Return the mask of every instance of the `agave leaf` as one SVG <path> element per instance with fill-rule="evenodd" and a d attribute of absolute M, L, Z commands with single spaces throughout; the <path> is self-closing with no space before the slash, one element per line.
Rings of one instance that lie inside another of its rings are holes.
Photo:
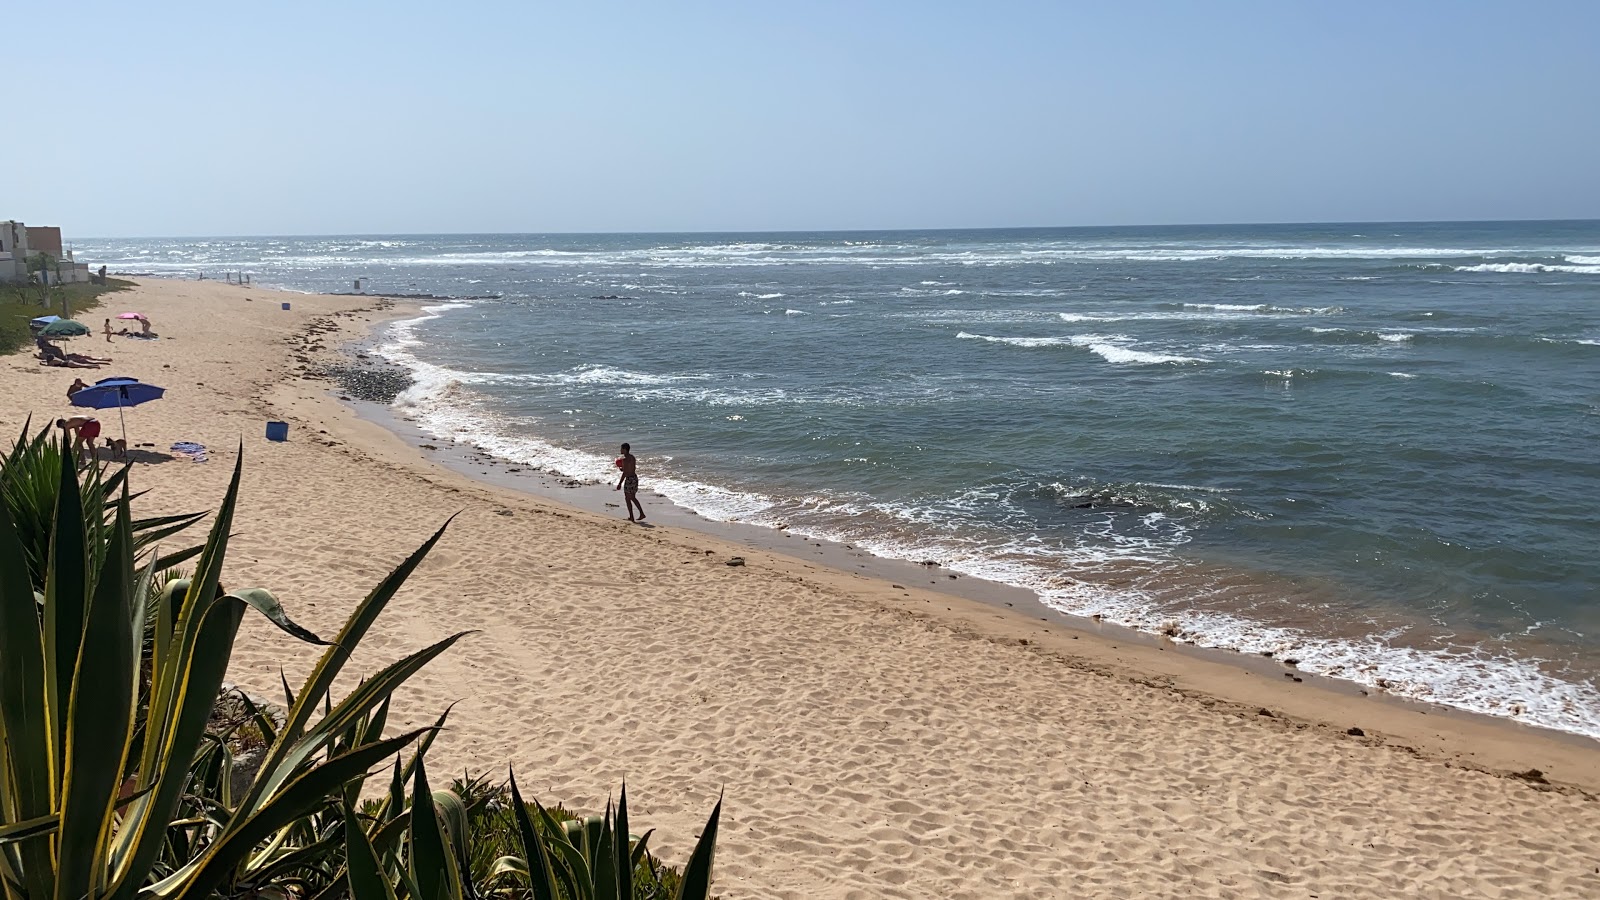
<path fill-rule="evenodd" d="M 270 863 L 248 866 L 248 880 L 253 883 L 286 886 L 289 880 L 287 876 L 294 871 L 308 868 L 325 869 L 332 850 L 345 844 L 344 836 L 338 830 L 289 851 L 274 856 Z M 285 844 L 290 836 L 307 839 L 306 835 L 291 835 L 291 829 L 286 828 L 279 832 Z"/>
<path fill-rule="evenodd" d="M 521 795 L 515 780 L 514 771 L 510 771 L 510 779 L 514 816 L 523 848 L 524 871 L 528 876 L 534 900 L 558 900 L 555 877 L 544 841 L 537 833 L 527 811 L 527 806 Z"/>
<path fill-rule="evenodd" d="M 468 633 L 464 632 L 451 636 L 388 666 L 363 683 L 329 712 L 274 764 L 270 761 L 264 765 L 250 792 L 260 805 L 309 758 L 359 717 L 380 703 L 410 677 Z M 248 814 L 255 808 L 247 801 L 239 806 L 242 813 Z M 296 705 L 305 703 L 309 695 L 303 691 Z M 279 740 L 283 740 L 286 734 L 280 729 Z"/>
<path fill-rule="evenodd" d="M 276 738 L 276 724 L 272 717 L 264 710 L 257 707 L 245 691 L 240 690 L 236 692 L 249 715 L 263 735 L 265 742 L 269 744 Z"/>
<path fill-rule="evenodd" d="M 654 829 L 650 829 L 634 842 L 630 858 L 630 864 L 632 868 L 637 868 L 648 855 L 647 845 L 650 838 L 654 834 Z"/>
<path fill-rule="evenodd" d="M 615 873 L 617 897 L 621 900 L 632 900 L 633 896 L 632 877 L 633 873 L 633 864 L 630 849 L 630 835 L 626 799 L 626 787 L 625 779 L 621 787 L 614 828 L 613 846 L 615 854 L 613 865 Z"/>
<path fill-rule="evenodd" d="M 204 550 L 204 546 L 196 546 L 164 556 L 157 556 L 153 563 L 156 571 L 166 571 L 196 557 Z"/>
<path fill-rule="evenodd" d="M 591 848 L 590 863 L 593 881 L 594 900 L 618 900 L 618 881 L 614 845 L 615 839 L 612 818 L 612 810 L 608 801 L 607 807 L 598 838 Z"/>
<path fill-rule="evenodd" d="M 51 726 L 47 717 L 45 653 L 24 548 L 6 502 L 0 501 L 0 731 L 4 736 L 4 761 L 9 764 L 8 805 L 19 820 L 15 827 L 52 814 Z M 20 859 L 28 876 L 25 893 L 29 896 L 50 896 L 54 888 L 46 876 L 52 865 L 49 843 L 37 840 L 21 848 Z"/>
<path fill-rule="evenodd" d="M 412 789 L 412 795 L 409 858 L 409 872 L 414 882 L 416 900 L 459 900 L 459 879 L 455 869 L 455 862 L 444 835 L 427 781 L 424 761 L 419 759 L 415 768 Z"/>
<path fill-rule="evenodd" d="M 147 717 L 158 707 L 159 693 L 172 692 L 179 696 L 165 700 L 172 711 L 155 732 L 147 732 L 142 766 L 136 787 L 155 789 L 127 809 L 112 846 L 115 877 L 109 896 L 115 900 L 130 900 L 148 874 L 166 838 L 166 824 L 173 818 L 187 778 L 183 777 L 197 751 L 228 664 L 244 605 L 233 598 L 210 606 L 199 620 L 182 628 L 197 633 L 189 645 L 194 649 L 181 667 L 173 664 L 170 680 L 158 685 L 152 682 L 152 698 Z M 158 728 L 150 718 L 148 727 Z M 179 652 L 175 644 L 170 651 Z"/>
<path fill-rule="evenodd" d="M 88 568 L 88 550 L 82 499 L 73 464 L 59 466 L 59 486 L 56 496 L 55 522 L 50 543 L 49 575 L 45 583 L 45 614 L 44 618 L 47 716 L 45 720 L 51 727 L 51 753 L 55 782 L 59 782 L 65 767 L 65 731 L 70 700 L 73 671 L 82 637 L 87 603 L 91 595 Z M 60 445 L 64 460 L 69 452 L 64 438 Z"/>
<path fill-rule="evenodd" d="M 308 770 L 287 785 L 256 813 L 247 817 L 238 816 L 196 862 L 177 873 L 184 876 L 180 882 L 181 892 L 172 895 L 188 900 L 209 897 L 251 852 L 261 842 L 337 793 L 343 784 L 366 773 L 372 766 L 417 739 L 425 729 L 418 729 L 328 760 Z"/>
<path fill-rule="evenodd" d="M 108 874 L 103 868 L 112 824 L 113 806 L 131 741 L 136 689 L 134 681 L 138 666 L 132 614 L 132 584 L 133 558 L 130 520 L 124 505 L 111 534 L 104 565 L 85 615 L 85 625 L 76 662 L 68 712 L 60 826 L 57 838 L 58 858 L 70 862 L 57 873 L 56 900 L 75 900 L 101 888 Z"/>
<path fill-rule="evenodd" d="M 307 643 L 326 646 L 329 642 L 322 639 L 308 629 L 295 623 L 288 615 L 277 598 L 268 591 L 261 588 L 248 588 L 231 593 L 255 609 L 286 633 Z"/>
<path fill-rule="evenodd" d="M 526 862 L 522 858 L 511 855 L 505 855 L 494 860 L 491 864 L 489 876 L 491 881 L 505 875 L 516 875 L 526 879 L 529 873 Z"/>
<path fill-rule="evenodd" d="M 240 601 L 219 596 L 218 587 L 242 477 L 243 450 L 242 439 L 230 482 L 197 565 L 195 578 L 188 581 L 180 603 L 174 593 L 164 599 L 171 604 L 172 640 L 157 648 L 165 652 L 153 661 L 146 718 L 147 733 L 139 768 L 141 785 L 154 779 L 167 766 L 187 765 L 193 757 L 225 671 L 244 606 Z M 129 814 L 143 821 L 131 829 L 125 822 L 118 832 L 119 866 L 113 900 L 129 900 L 160 850 L 160 824 L 170 819 L 178 801 L 181 778 L 165 779 L 147 803 L 131 809 Z M 213 619 L 218 609 L 226 611 L 222 619 Z"/>
<path fill-rule="evenodd" d="M 343 809 L 349 886 L 352 900 L 396 900 L 396 896 L 377 854 L 350 806 L 346 804 Z"/>
<path fill-rule="evenodd" d="M 433 791 L 434 804 L 446 837 L 447 847 L 452 851 L 455 858 L 455 870 L 460 883 L 458 890 L 465 896 L 475 896 L 475 890 L 471 870 L 469 815 L 469 810 L 458 794 L 450 790 Z M 483 804 L 481 799 L 473 804 L 475 808 Z"/>
<path fill-rule="evenodd" d="M 356 607 L 333 642 L 327 649 L 310 675 L 295 702 L 290 704 L 285 723 L 263 762 L 263 772 L 277 771 L 295 747 L 315 712 L 316 704 L 327 692 L 372 623 L 441 537 L 449 523 L 448 519 L 422 546 L 397 567 Z M 263 794 L 270 786 L 267 779 L 258 778 L 241 801 L 242 809 L 254 809 L 259 805 Z"/>
<path fill-rule="evenodd" d="M 722 803 L 721 796 L 713 810 L 684 870 L 676 900 L 707 900 L 710 896 L 714 851 Z"/>
<path fill-rule="evenodd" d="M 572 822 L 564 824 L 576 826 L 579 839 L 575 844 L 571 839 L 571 835 L 562 824 L 557 824 L 554 818 L 534 799 L 535 808 L 545 826 L 546 834 L 556 836 L 549 844 L 558 852 L 559 864 L 554 866 L 555 874 L 569 897 L 575 900 L 593 900 L 593 883 L 588 863 L 581 848 L 582 843 L 582 823 Z"/>
<path fill-rule="evenodd" d="M 60 816 L 55 813 L 18 822 L 0 826 L 0 845 L 14 843 L 54 832 L 60 821 Z"/>

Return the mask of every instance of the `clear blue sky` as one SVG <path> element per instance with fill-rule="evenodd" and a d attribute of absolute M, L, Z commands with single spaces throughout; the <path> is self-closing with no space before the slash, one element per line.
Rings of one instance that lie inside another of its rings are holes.
<path fill-rule="evenodd" d="M 740 230 L 1600 217 L 1600 2 L 967 2 L 485 2 L 155 3 L 12 3 L 0 19 L 0 59 L 24 88 L 7 92 L 0 152 L 0 217 L 64 226 L 69 236 L 482 232 Z"/>

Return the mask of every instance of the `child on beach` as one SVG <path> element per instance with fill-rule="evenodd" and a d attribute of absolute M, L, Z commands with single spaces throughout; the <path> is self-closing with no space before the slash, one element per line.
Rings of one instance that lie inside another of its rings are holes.
<path fill-rule="evenodd" d="M 633 510 L 638 509 L 637 521 L 643 521 L 645 517 L 642 507 L 637 498 L 638 482 L 636 457 L 632 456 L 629 443 L 623 443 L 620 448 L 622 455 L 614 462 L 621 471 L 618 483 L 614 490 L 624 490 L 629 522 L 636 521 Z"/>
<path fill-rule="evenodd" d="M 104 334 L 107 342 L 112 344 L 112 337 L 114 333 L 111 324 L 111 319 L 107 318 L 104 321 Z"/>

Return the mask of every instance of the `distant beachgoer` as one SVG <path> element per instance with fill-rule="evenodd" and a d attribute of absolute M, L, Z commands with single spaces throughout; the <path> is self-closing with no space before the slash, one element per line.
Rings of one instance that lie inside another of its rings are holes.
<path fill-rule="evenodd" d="M 61 349 L 52 343 L 43 336 L 37 336 L 36 343 L 41 359 L 48 360 L 54 358 L 61 359 L 65 359 L 65 354 Z"/>
<path fill-rule="evenodd" d="M 151 324 L 147 317 L 140 319 L 141 331 L 141 335 L 145 337 L 152 337 Z"/>
<path fill-rule="evenodd" d="M 624 442 L 620 448 L 622 455 L 615 462 L 621 473 L 618 484 L 614 489 L 624 491 L 629 521 L 635 521 L 634 510 L 638 510 L 637 521 L 645 520 L 645 514 L 637 498 L 638 482 L 636 458 L 631 454 L 630 445 Z"/>
<path fill-rule="evenodd" d="M 104 325 L 104 334 L 107 342 L 112 343 L 112 337 L 114 333 L 111 326 L 111 319 L 107 318 Z"/>
<path fill-rule="evenodd" d="M 95 441 L 100 435 L 101 427 L 99 420 L 92 416 L 74 416 L 70 418 L 58 419 L 55 424 L 73 437 L 73 450 L 80 455 L 94 455 Z"/>
<path fill-rule="evenodd" d="M 85 389 L 90 386 L 80 378 L 75 378 L 73 383 L 67 390 L 67 396 L 70 398 L 80 391 Z"/>

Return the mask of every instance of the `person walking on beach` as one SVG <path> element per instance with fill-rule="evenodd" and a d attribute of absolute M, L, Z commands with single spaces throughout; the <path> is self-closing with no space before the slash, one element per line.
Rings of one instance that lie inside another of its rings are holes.
<path fill-rule="evenodd" d="M 107 343 L 112 343 L 112 337 L 114 333 L 111 324 L 111 319 L 108 318 L 104 320 L 104 334 Z"/>
<path fill-rule="evenodd" d="M 622 455 L 614 462 L 621 471 L 618 483 L 614 489 L 624 491 L 629 522 L 635 521 L 634 510 L 638 510 L 637 521 L 643 521 L 645 517 L 642 507 L 637 498 L 638 482 L 636 458 L 632 455 L 629 443 L 623 443 L 620 449 Z"/>

